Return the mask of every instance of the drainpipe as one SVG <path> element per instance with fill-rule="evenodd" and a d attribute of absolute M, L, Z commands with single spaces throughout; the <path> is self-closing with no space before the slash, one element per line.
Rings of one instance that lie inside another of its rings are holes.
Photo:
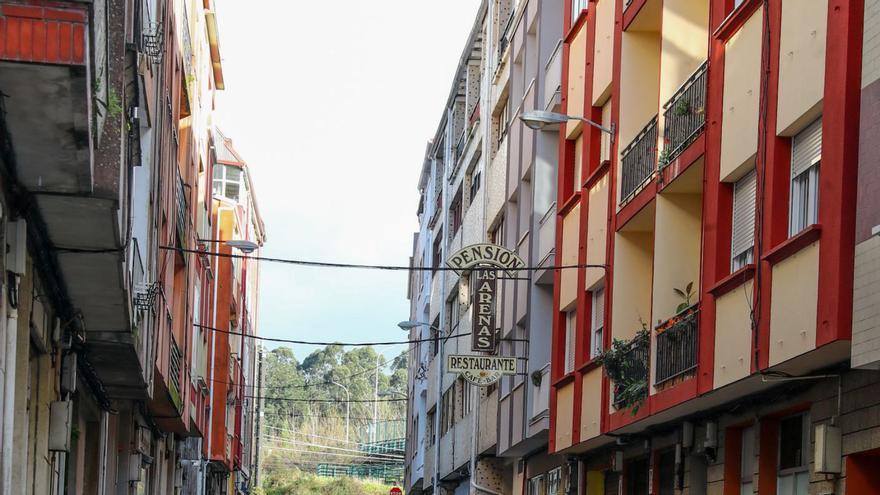
<path fill-rule="evenodd" d="M 503 495 L 502 493 L 485 487 L 480 485 L 476 482 L 477 458 L 479 426 L 478 428 L 480 405 L 480 387 L 472 387 L 474 390 L 473 394 L 475 397 L 475 407 L 472 412 L 473 416 L 472 425 L 471 454 L 470 485 L 473 491 L 487 493 L 493 495 Z"/>
<path fill-rule="evenodd" d="M 6 313 L 5 359 L 6 371 L 4 379 L 3 410 L 2 469 L 3 493 L 12 493 L 12 477 L 15 448 L 13 444 L 14 436 L 16 362 L 18 305 L 18 288 L 21 276 L 25 271 L 26 249 L 26 221 L 22 219 L 8 224 L 7 233 L 8 244 L 12 246 L 7 257 L 7 270 L 8 282 L 6 292 L 7 296 Z"/>

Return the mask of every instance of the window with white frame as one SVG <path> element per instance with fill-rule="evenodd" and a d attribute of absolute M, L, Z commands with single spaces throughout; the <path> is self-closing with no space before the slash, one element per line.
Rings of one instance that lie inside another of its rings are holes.
<path fill-rule="evenodd" d="M 215 164 L 213 171 L 213 184 L 212 193 L 217 196 L 221 196 L 234 201 L 238 201 L 245 186 L 243 181 L 245 180 L 242 168 L 230 165 Z"/>
<path fill-rule="evenodd" d="M 741 432 L 741 450 L 740 473 L 740 495 L 752 495 L 754 491 L 753 479 L 754 475 L 755 447 L 755 428 L 752 426 L 743 429 Z"/>
<path fill-rule="evenodd" d="M 566 375 L 574 370 L 575 358 L 576 325 L 576 320 L 577 314 L 576 310 L 571 310 L 566 313 L 565 319 L 566 323 L 565 328 L 565 349 L 564 372 Z"/>
<path fill-rule="evenodd" d="M 587 8 L 588 0 L 572 0 L 571 7 L 571 19 L 572 25 L 576 20 L 580 16 L 581 12 Z"/>
<path fill-rule="evenodd" d="M 755 223 L 756 183 L 756 171 L 752 170 L 736 182 L 733 189 L 733 210 L 731 252 L 731 272 L 735 271 L 752 262 L 753 256 Z"/>
<path fill-rule="evenodd" d="M 603 351 L 603 336 L 604 314 L 604 288 L 598 288 L 593 290 L 592 295 L 592 319 L 591 332 L 590 355 L 591 359 L 596 357 Z"/>
<path fill-rule="evenodd" d="M 809 443 L 809 417 L 805 414 L 799 414 L 782 419 L 779 424 L 779 447 L 777 477 L 777 495 L 807 495 L 809 482 L 809 469 L 807 456 Z"/>
<path fill-rule="evenodd" d="M 789 235 L 795 235 L 810 225 L 817 222 L 818 216 L 819 174 L 820 170 L 822 135 L 822 122 L 821 118 L 811 124 L 793 138 L 792 144 L 791 167 L 791 185 L 790 208 Z"/>

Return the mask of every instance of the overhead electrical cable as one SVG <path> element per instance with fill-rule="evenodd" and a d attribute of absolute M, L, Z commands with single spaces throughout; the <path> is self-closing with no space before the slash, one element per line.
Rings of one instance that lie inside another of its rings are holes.
<path fill-rule="evenodd" d="M 338 399 L 320 399 L 298 398 L 275 397 L 246 395 L 245 394 L 244 398 L 285 401 L 315 403 L 372 403 L 395 402 L 404 402 L 408 399 L 401 398 L 379 399 L 350 399 L 346 400 Z"/>
<path fill-rule="evenodd" d="M 321 451 L 316 451 L 304 449 L 294 449 L 285 447 L 267 446 L 264 448 L 275 450 L 290 452 L 319 455 L 326 455 L 343 457 L 378 460 L 391 460 L 386 458 L 380 458 L 369 455 L 361 455 L 344 453 Z M 403 461 L 402 457 L 398 460 Z"/>
<path fill-rule="evenodd" d="M 305 345 L 315 345 L 319 346 L 336 345 L 349 347 L 366 346 L 395 345 L 409 344 L 425 342 L 432 342 L 442 338 L 444 341 L 452 338 L 458 338 L 473 335 L 470 333 L 459 333 L 441 337 L 431 337 L 422 339 L 368 342 L 311 341 L 292 339 L 273 338 L 230 331 L 199 324 L 194 324 L 194 326 L 207 330 L 266 341 L 278 342 Z M 516 339 L 502 338 L 501 341 L 510 342 L 524 342 L 528 339 Z"/>
<path fill-rule="evenodd" d="M 379 458 L 387 458 L 396 460 L 403 459 L 403 455 L 375 452 L 366 452 L 361 450 L 318 444 L 287 439 L 280 437 L 270 436 L 264 435 L 263 438 L 265 440 L 278 442 L 279 441 L 285 444 L 296 446 L 312 447 L 337 451 L 363 454 Z"/>
<path fill-rule="evenodd" d="M 328 268 L 363 269 L 390 271 L 465 271 L 461 269 L 449 267 L 422 267 L 395 265 L 363 264 L 313 261 L 246 255 L 208 251 L 171 246 L 158 246 L 164 250 L 171 250 L 180 252 L 222 257 L 261 261 L 304 266 Z M 477 266 L 468 268 L 468 271 L 492 270 L 511 271 L 531 271 L 565 269 L 592 268 L 601 268 L 606 269 L 608 265 L 600 264 L 570 264 L 570 265 L 510 267 L 501 268 L 497 267 L 481 267 Z"/>

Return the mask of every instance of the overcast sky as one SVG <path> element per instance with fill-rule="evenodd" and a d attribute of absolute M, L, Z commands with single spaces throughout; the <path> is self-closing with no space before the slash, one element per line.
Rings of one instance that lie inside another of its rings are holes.
<path fill-rule="evenodd" d="M 221 53 L 226 90 L 218 93 L 216 122 L 249 164 L 268 239 L 264 256 L 323 261 L 407 265 L 417 224 L 417 183 L 426 141 L 433 136 L 447 98 L 454 71 L 480 0 L 393 0 L 363 1 L 217 0 Z M 406 293 L 407 273 L 313 268 L 263 263 L 258 332 L 263 336 L 297 339 L 351 341 L 405 339 L 395 324 L 410 317 Z M 314 349 L 310 346 L 293 346 L 300 360 Z M 390 357 L 406 346 L 382 349 Z"/>

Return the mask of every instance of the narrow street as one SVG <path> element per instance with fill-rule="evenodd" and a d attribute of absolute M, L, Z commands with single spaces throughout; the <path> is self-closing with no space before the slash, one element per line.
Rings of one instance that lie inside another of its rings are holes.
<path fill-rule="evenodd" d="M 0 0 L 0 271 L 0 495 L 880 495 L 880 62 L 880 0 L 492 0 L 295 2 L 279 0 Z"/>

